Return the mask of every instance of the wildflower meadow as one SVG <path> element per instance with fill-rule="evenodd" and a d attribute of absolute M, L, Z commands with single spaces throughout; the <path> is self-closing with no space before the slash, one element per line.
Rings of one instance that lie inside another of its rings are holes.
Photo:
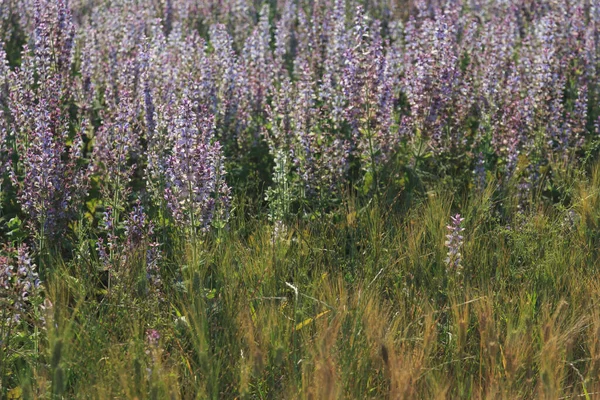
<path fill-rule="evenodd" d="M 0 399 L 600 399 L 600 3 L 596 0 L 0 0 Z"/>

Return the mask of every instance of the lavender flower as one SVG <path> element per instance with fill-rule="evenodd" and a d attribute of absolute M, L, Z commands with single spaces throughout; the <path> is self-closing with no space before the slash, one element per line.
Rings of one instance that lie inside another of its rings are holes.
<path fill-rule="evenodd" d="M 16 257 L 11 253 L 15 253 L 15 249 L 8 249 L 9 256 L 0 256 L 0 303 L 2 306 L 6 317 L 14 321 L 19 321 L 23 315 L 28 312 L 31 298 L 37 295 L 41 284 L 36 271 L 36 267 L 33 263 L 30 256 L 28 247 L 23 244 L 16 251 Z"/>
<path fill-rule="evenodd" d="M 475 183 L 475 187 L 480 191 L 484 189 L 486 184 L 486 177 L 485 160 L 483 155 L 480 151 L 476 159 L 476 163 L 474 171 L 473 171 Z"/>
<path fill-rule="evenodd" d="M 135 121 L 138 114 L 138 106 L 134 104 L 129 91 L 122 91 L 118 105 L 113 105 L 114 109 L 110 109 L 106 119 L 96 134 L 92 157 L 94 164 L 94 173 L 104 177 L 101 188 L 104 199 L 117 213 L 124 208 L 131 189 L 129 185 L 136 167 L 135 162 L 139 152 L 139 132 L 135 126 Z M 109 89 L 106 97 L 111 97 Z M 116 220 L 120 219 L 117 214 Z"/>
<path fill-rule="evenodd" d="M 362 167 L 373 174 L 377 174 L 377 167 L 383 164 L 391 158 L 392 153 L 396 148 L 398 138 L 395 132 L 391 130 L 392 120 L 393 90 L 392 92 L 393 73 L 383 52 L 383 40 L 380 35 L 380 27 L 378 23 L 373 23 L 369 29 L 363 11 L 359 8 L 356 12 L 355 26 L 352 33 L 354 41 L 352 48 L 346 52 L 342 83 L 347 105 L 345 109 L 345 117 L 352 129 L 353 145 L 358 157 L 363 161 Z"/>
<path fill-rule="evenodd" d="M 253 115 L 260 115 L 264 112 L 264 108 L 268 96 L 271 95 L 273 82 L 273 55 L 270 49 L 270 25 L 268 16 L 269 12 L 269 6 L 265 4 L 260 13 L 260 19 L 258 24 L 251 35 L 244 44 L 241 57 L 243 61 L 245 73 L 245 80 L 244 84 L 247 88 L 246 98 L 244 100 L 248 103 L 244 106 L 247 107 Z"/>
<path fill-rule="evenodd" d="M 66 144 L 68 126 L 60 120 L 60 116 L 51 114 L 49 103 L 43 97 L 31 111 L 38 110 L 38 114 L 32 131 L 22 135 L 17 135 L 16 143 L 19 154 L 18 162 L 10 164 L 10 175 L 13 185 L 17 188 L 19 201 L 23 209 L 35 223 L 31 229 L 42 236 L 55 236 L 64 230 L 68 221 L 73 217 L 81 200 L 86 196 L 88 183 L 87 178 L 88 174 L 86 168 L 80 165 L 81 154 L 78 147 L 81 146 L 80 135 L 69 149 Z M 18 114 L 28 111 L 13 103 L 13 114 Z M 58 134 L 54 133 L 59 129 Z"/>
<path fill-rule="evenodd" d="M 345 180 L 349 162 L 350 143 L 344 138 L 334 134 L 323 126 L 319 126 L 319 120 L 325 117 L 317 106 L 318 95 L 313 83 L 314 79 L 307 63 L 300 63 L 298 72 L 300 76 L 293 91 L 296 102 L 290 100 L 289 128 L 290 133 L 279 141 L 289 141 L 291 156 L 303 186 L 304 193 L 307 198 L 326 197 L 331 193 L 337 193 L 339 182 Z M 281 90 L 288 90 L 284 85 Z M 290 98 L 288 93 L 284 98 Z"/>
<path fill-rule="evenodd" d="M 446 236 L 447 239 L 445 245 L 448 249 L 447 258 L 446 256 L 445 262 L 447 266 L 447 273 L 461 274 L 462 268 L 462 256 L 460 252 L 464 242 L 464 238 L 462 234 L 464 230 L 461 223 L 465 220 L 458 213 L 454 216 L 451 216 L 451 223 L 446 227 L 449 233 Z"/>
<path fill-rule="evenodd" d="M 146 332 L 146 341 L 148 345 L 152 348 L 154 348 L 158 346 L 160 338 L 160 333 L 155 329 L 147 329 Z"/>
<path fill-rule="evenodd" d="M 131 198 L 148 198 L 147 209 L 158 210 L 165 228 L 173 221 L 183 229 L 206 231 L 226 220 L 230 191 L 225 181 L 225 152 L 231 164 L 245 170 L 264 140 L 268 146 L 270 160 L 276 160 L 275 182 L 269 193 L 274 223 L 286 220 L 280 206 L 280 193 L 302 205 L 339 198 L 341 189 L 373 177 L 375 191 L 386 167 L 401 160 L 437 176 L 451 169 L 475 176 L 475 187 L 484 188 L 486 172 L 500 177 L 501 183 L 528 197 L 528 190 L 538 185 L 542 169 L 556 170 L 574 164 L 598 131 L 600 52 L 600 12 L 593 2 L 557 0 L 549 2 L 529 1 L 415 2 L 404 19 L 384 1 L 369 2 L 366 10 L 347 0 L 256 2 L 247 1 L 187 0 L 86 2 L 61 0 L 0 1 L 0 43 L 15 44 L 14 31 L 27 35 L 20 58 L 0 50 L 0 173 L 8 170 L 17 201 L 34 236 L 59 238 L 84 207 L 91 171 L 101 194 L 100 205 L 107 213 L 100 226 L 98 249 L 101 258 L 110 260 L 130 240 L 136 243 L 142 214 Z"/>
<path fill-rule="evenodd" d="M 457 90 L 461 88 L 461 73 L 458 63 L 457 45 L 456 36 L 459 30 L 458 22 L 452 9 L 443 12 L 436 10 L 436 19 L 426 16 L 426 12 L 422 8 L 419 22 L 412 18 L 406 27 L 407 35 L 406 63 L 407 67 L 404 78 L 403 84 L 410 106 L 410 123 L 412 127 L 407 130 L 411 136 L 416 134 L 430 140 L 435 151 L 449 151 L 447 133 L 453 131 L 461 123 L 456 120 L 462 117 L 461 113 L 455 113 L 452 108 L 453 100 L 460 96 Z M 461 144 L 451 141 L 450 146 Z"/>
<path fill-rule="evenodd" d="M 113 214 L 113 210 L 111 206 L 107 206 L 103 213 L 103 217 L 100 229 L 106 233 L 106 245 L 104 238 L 100 237 L 97 241 L 97 249 L 99 258 L 103 263 L 107 269 L 111 268 L 115 254 L 118 239 L 115 222 Z"/>
<path fill-rule="evenodd" d="M 7 78 L 9 75 L 9 70 L 3 44 L 0 40 L 0 177 L 4 176 L 7 166 L 7 150 L 8 152 L 6 141 L 8 130 L 7 128 L 8 122 L 3 109 L 7 106 L 8 98 Z"/>
<path fill-rule="evenodd" d="M 146 276 L 152 290 L 156 294 L 162 299 L 162 284 L 160 276 L 159 260 L 161 259 L 160 243 L 153 241 L 154 231 L 154 224 L 148 218 L 139 199 L 124 224 L 124 234 L 125 238 L 124 247 L 124 253 L 131 253 L 141 249 L 145 249 Z"/>
<path fill-rule="evenodd" d="M 214 101 L 216 102 L 216 124 L 217 128 L 216 135 L 219 140 L 231 142 L 243 148 L 245 140 L 241 135 L 249 123 L 249 105 L 247 100 L 250 95 L 247 83 L 247 72 L 246 67 L 235 53 L 233 46 L 233 40 L 223 25 L 216 25 L 211 27 L 210 40 L 214 50 L 211 56 L 210 63 L 214 72 L 212 81 L 208 85 L 214 85 L 215 93 Z"/>
<path fill-rule="evenodd" d="M 112 208 L 108 206 L 104 213 L 102 223 L 100 227 L 106 238 L 100 236 L 97 240 L 97 248 L 99 259 L 115 278 L 117 282 L 126 270 L 123 269 L 129 267 L 128 263 L 136 257 L 142 255 L 142 261 L 145 262 L 146 274 L 152 292 L 162 299 L 162 283 L 160 277 L 160 269 L 159 262 L 161 258 L 160 245 L 154 238 L 154 224 L 148 219 L 140 200 L 137 200 L 133 209 L 124 219 L 121 232 L 116 225 Z"/>
<path fill-rule="evenodd" d="M 342 0 L 336 0 L 330 15 L 331 25 L 331 31 L 327 36 L 328 40 L 326 44 L 326 55 L 323 66 L 324 72 L 320 92 L 320 97 L 325 104 L 326 109 L 332 120 L 336 123 L 341 123 L 344 105 L 343 104 L 342 88 L 343 70 L 345 66 L 345 55 L 350 45 L 348 37 L 349 33 L 346 28 L 346 1 Z M 307 53 L 309 49 L 306 46 L 303 50 Z"/>
<path fill-rule="evenodd" d="M 146 251 L 146 278 L 152 290 L 152 292 L 156 294 L 159 300 L 163 300 L 162 280 L 161 278 L 159 262 L 162 258 L 162 254 L 160 250 L 160 244 L 157 242 L 153 242 L 148 244 L 148 248 Z"/>
<path fill-rule="evenodd" d="M 167 167 L 166 174 L 168 178 L 166 185 L 165 198 L 174 219 L 182 226 L 190 226 L 194 232 L 198 229 L 206 231 L 214 220 L 222 220 L 226 219 L 229 200 L 229 189 L 224 180 L 225 172 L 221 147 L 219 143 L 213 140 L 214 129 L 212 116 L 202 107 L 184 98 L 179 106 L 177 115 L 169 128 L 169 132 L 174 144 L 172 152 L 166 162 Z"/>
<path fill-rule="evenodd" d="M 11 123 L 10 132 L 14 138 L 14 148 L 17 153 L 9 167 L 12 184 L 17 190 L 17 196 L 22 209 L 30 218 L 29 224 L 34 234 L 40 237 L 55 237 L 62 233 L 81 205 L 80 201 L 87 195 L 88 173 L 81 159 L 82 131 L 78 132 L 74 139 L 69 137 L 72 129 L 69 116 L 68 104 L 71 98 L 70 77 L 74 31 L 70 11 L 63 1 L 45 1 L 37 0 L 32 3 L 34 48 L 24 47 L 21 66 L 13 71 L 5 71 L 8 78 L 8 107 Z M 0 99 L 4 98 L 6 88 L 2 87 Z M 83 131 L 87 124 L 83 121 L 81 125 Z"/>

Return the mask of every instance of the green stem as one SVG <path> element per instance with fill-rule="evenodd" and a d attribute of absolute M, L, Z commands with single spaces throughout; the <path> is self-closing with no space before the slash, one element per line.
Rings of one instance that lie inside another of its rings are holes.
<path fill-rule="evenodd" d="M 376 166 L 372 135 L 371 126 L 371 110 L 369 98 L 369 91 L 367 87 L 366 96 L 365 96 L 367 100 L 366 105 L 366 125 L 370 156 L 372 175 L 373 173 L 373 188 L 375 197 L 378 202 L 379 199 L 379 189 L 378 174 Z"/>

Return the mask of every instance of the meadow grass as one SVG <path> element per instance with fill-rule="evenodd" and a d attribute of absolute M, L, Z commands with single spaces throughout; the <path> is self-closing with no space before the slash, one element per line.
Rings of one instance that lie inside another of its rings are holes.
<path fill-rule="evenodd" d="M 529 209 L 519 211 L 510 203 L 511 193 L 498 196 L 493 183 L 484 191 L 459 199 L 442 190 L 429 192 L 404 212 L 370 203 L 363 206 L 349 196 L 335 215 L 309 221 L 299 219 L 283 237 L 274 238 L 270 224 L 246 213 L 246 207 L 239 201 L 228 229 L 194 243 L 174 236 L 165 257 L 170 269 L 162 298 L 146 295 L 143 259 L 133 255 L 109 291 L 89 269 L 98 267 L 94 260 L 63 261 L 59 258 L 50 259 L 46 284 L 46 335 L 40 340 L 36 362 L 15 359 L 7 380 L 27 398 L 295 398 L 318 399 L 357 398 L 594 398 L 600 391 L 600 278 L 597 272 L 600 213 L 600 168 L 596 168 L 589 179 L 582 179 L 572 189 L 572 206 L 568 211 L 533 198 Z M 461 276 L 446 270 L 444 241 L 449 217 L 455 210 L 465 217 Z M 148 340 L 149 330 L 156 330 L 159 340 Z"/>

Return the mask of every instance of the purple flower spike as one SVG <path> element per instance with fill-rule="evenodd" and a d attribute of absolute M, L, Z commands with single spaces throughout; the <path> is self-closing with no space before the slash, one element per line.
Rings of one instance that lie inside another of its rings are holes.
<path fill-rule="evenodd" d="M 176 116 L 169 127 L 169 134 L 174 144 L 171 155 L 166 159 L 166 181 L 165 199 L 174 219 L 182 226 L 191 226 L 194 231 L 198 229 L 207 231 L 214 219 L 226 220 L 229 198 L 229 188 L 225 181 L 224 160 L 219 142 L 214 141 L 214 133 L 213 116 L 207 112 L 205 108 L 184 97 L 178 109 Z"/>
<path fill-rule="evenodd" d="M 460 252 L 464 242 L 464 237 L 461 235 L 464 229 L 461 225 L 464 220 L 458 213 L 454 216 L 451 216 L 451 223 L 446 227 L 449 233 L 446 236 L 447 239 L 444 245 L 449 249 L 445 261 L 448 272 L 452 272 L 460 275 L 462 268 L 462 256 Z"/>
<path fill-rule="evenodd" d="M 37 295 L 41 284 L 36 270 L 36 266 L 32 260 L 27 246 L 23 244 L 16 250 L 12 248 L 7 249 L 9 254 L 0 256 L 0 306 L 8 312 L 8 317 L 16 322 L 20 320 L 22 315 L 28 312 L 31 306 L 30 299 Z"/>

